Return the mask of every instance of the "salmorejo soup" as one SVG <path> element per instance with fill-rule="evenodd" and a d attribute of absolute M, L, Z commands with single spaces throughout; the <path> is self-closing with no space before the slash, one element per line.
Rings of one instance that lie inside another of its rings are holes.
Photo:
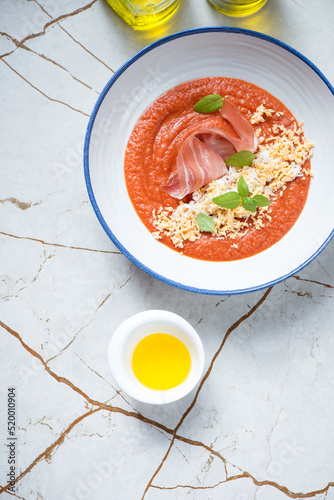
<path fill-rule="evenodd" d="M 257 254 L 279 241 L 294 225 L 305 205 L 312 173 L 310 167 L 313 144 L 306 140 L 302 127 L 283 103 L 266 91 L 251 83 L 237 79 L 218 77 L 208 77 L 185 82 L 169 90 L 152 103 L 137 122 L 128 141 L 125 158 L 125 176 L 129 196 L 138 215 L 154 237 L 162 243 L 185 255 L 203 260 L 224 261 L 236 260 Z"/>

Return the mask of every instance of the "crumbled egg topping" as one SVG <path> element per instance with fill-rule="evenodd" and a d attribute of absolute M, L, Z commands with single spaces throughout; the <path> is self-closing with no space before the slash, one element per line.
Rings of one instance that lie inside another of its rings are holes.
<path fill-rule="evenodd" d="M 313 176 L 312 171 L 303 167 L 305 161 L 312 156 L 313 143 L 305 141 L 303 133 L 302 124 L 296 125 L 291 129 L 287 129 L 282 125 L 274 124 L 271 130 L 271 136 L 267 138 L 261 137 L 261 129 L 254 130 L 259 138 L 259 152 L 250 166 L 239 168 L 230 167 L 228 174 L 195 191 L 192 195 L 192 200 L 188 203 L 180 202 L 177 208 L 167 207 L 162 207 L 152 212 L 153 224 L 156 229 L 152 236 L 160 240 L 163 234 L 170 237 L 175 247 L 182 248 L 185 240 L 194 241 L 203 235 L 196 222 L 196 214 L 203 213 L 211 216 L 215 222 L 215 237 L 235 239 L 245 235 L 251 226 L 259 229 L 263 226 L 265 217 L 270 221 L 270 206 L 258 208 L 256 212 L 249 212 L 241 206 L 234 209 L 224 209 L 211 202 L 213 198 L 231 191 L 236 191 L 239 178 L 243 176 L 248 186 L 250 196 L 260 194 L 271 199 L 278 195 L 282 195 L 287 183 L 298 177 Z M 260 105 L 251 119 L 251 123 L 256 124 L 277 113 Z M 233 246 L 238 247 L 235 242 Z"/>
<path fill-rule="evenodd" d="M 258 106 L 255 112 L 252 116 L 250 120 L 251 125 L 252 124 L 256 124 L 265 121 L 265 117 L 271 117 L 275 112 L 275 110 L 268 108 L 264 108 L 266 107 L 262 104 Z"/>

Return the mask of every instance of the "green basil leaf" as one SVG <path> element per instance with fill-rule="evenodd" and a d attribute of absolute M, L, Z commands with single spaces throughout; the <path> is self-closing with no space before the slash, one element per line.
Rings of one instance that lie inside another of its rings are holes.
<path fill-rule="evenodd" d="M 215 230 L 215 223 L 213 219 L 209 216 L 203 213 L 198 213 L 196 216 L 196 221 L 198 225 L 200 230 L 206 232 L 214 232 Z"/>
<path fill-rule="evenodd" d="M 220 95 L 214 94 L 210 95 L 208 95 L 203 98 L 194 106 L 194 110 L 198 112 L 203 114 L 208 113 L 219 110 L 222 107 L 223 99 Z"/>
<path fill-rule="evenodd" d="M 257 209 L 255 201 L 251 198 L 247 197 L 243 197 L 242 200 L 242 205 L 247 211 L 256 212 Z"/>
<path fill-rule="evenodd" d="M 228 166 L 239 168 L 240 167 L 247 166 L 251 165 L 252 162 L 256 157 L 257 156 L 250 151 L 248 150 L 243 150 L 229 157 L 224 163 Z"/>
<path fill-rule="evenodd" d="M 231 209 L 236 208 L 240 205 L 241 200 L 241 196 L 236 192 L 232 191 L 222 195 L 221 195 L 212 199 L 213 203 L 223 208 Z"/>
<path fill-rule="evenodd" d="M 272 203 L 270 201 L 267 197 L 260 195 L 255 195 L 251 198 L 254 200 L 257 207 L 263 207 L 268 206 Z"/>
<path fill-rule="evenodd" d="M 248 196 L 249 192 L 249 190 L 245 180 L 244 179 L 242 175 L 239 179 L 237 188 L 238 190 L 239 195 L 243 198 L 245 198 Z"/>

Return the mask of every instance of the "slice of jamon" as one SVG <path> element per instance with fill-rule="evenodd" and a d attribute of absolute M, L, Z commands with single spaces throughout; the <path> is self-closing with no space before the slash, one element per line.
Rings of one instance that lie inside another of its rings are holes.
<path fill-rule="evenodd" d="M 203 142 L 194 133 L 184 142 L 178 154 L 177 158 L 176 173 L 171 176 L 167 184 L 160 188 L 174 198 L 181 199 L 188 194 L 216 179 L 220 178 L 228 172 L 228 170 L 222 157 L 218 154 L 210 147 Z M 206 133 L 201 131 L 201 136 Z"/>
<path fill-rule="evenodd" d="M 258 140 L 253 128 L 251 124 L 239 110 L 235 104 L 226 98 L 225 97 L 222 107 L 220 111 L 221 116 L 230 122 L 240 139 L 233 138 L 233 144 L 236 148 L 238 152 L 244 150 L 250 150 L 253 154 L 256 150 L 258 145 Z"/>
<path fill-rule="evenodd" d="M 181 147 L 177 157 L 176 166 L 176 171 L 169 179 L 166 185 L 160 188 L 174 198 L 180 199 L 212 181 L 217 179 L 227 174 L 228 170 L 225 164 L 225 160 L 237 152 L 244 150 L 248 150 L 255 152 L 258 142 L 252 126 L 233 103 L 224 98 L 223 106 L 220 111 L 223 118 L 229 121 L 238 135 L 238 139 L 220 128 L 208 128 L 197 131 L 188 137 Z"/>
<path fill-rule="evenodd" d="M 229 134 L 218 128 L 211 128 L 202 130 L 196 133 L 196 137 L 207 146 L 217 153 L 224 161 L 232 155 L 236 153 L 237 151 L 236 147 L 233 144 L 230 139 L 234 139 Z"/>

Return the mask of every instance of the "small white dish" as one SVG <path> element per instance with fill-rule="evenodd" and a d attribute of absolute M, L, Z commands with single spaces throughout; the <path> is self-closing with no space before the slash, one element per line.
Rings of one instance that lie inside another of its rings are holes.
<path fill-rule="evenodd" d="M 173 402 L 180 399 L 190 393 L 198 383 L 203 373 L 204 367 L 204 349 L 200 338 L 195 330 L 185 319 L 174 313 L 163 310 L 150 310 L 138 313 L 124 321 L 117 329 L 111 339 L 108 351 L 108 362 L 113 377 L 122 390 L 135 399 L 144 403 L 160 405 Z M 147 336 L 155 333 L 165 333 L 173 336 L 180 340 L 188 349 L 191 359 L 191 367 L 186 379 L 179 385 L 170 389 L 162 390 L 150 389 L 139 382 L 132 369 L 132 356 L 135 348 L 140 341 Z"/>

